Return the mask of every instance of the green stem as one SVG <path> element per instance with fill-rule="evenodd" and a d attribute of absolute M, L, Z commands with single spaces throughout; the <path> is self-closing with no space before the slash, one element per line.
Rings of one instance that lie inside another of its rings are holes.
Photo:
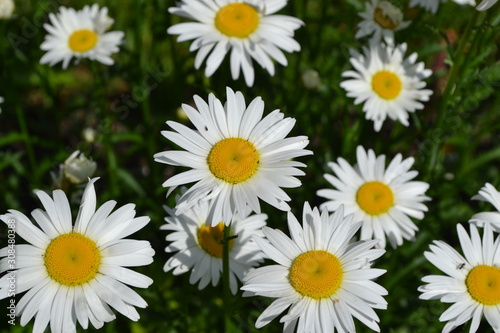
<path fill-rule="evenodd" d="M 16 112 L 20 129 L 22 133 L 24 142 L 26 146 L 26 151 L 28 156 L 29 164 L 31 169 L 31 173 L 35 178 L 35 186 L 39 186 L 38 181 L 37 183 L 38 177 L 38 172 L 36 172 L 36 165 L 37 165 L 33 147 L 31 140 L 26 123 L 25 114 L 22 106 L 18 105 L 16 107 Z"/>
<path fill-rule="evenodd" d="M 229 254 L 230 236 L 231 224 L 224 226 L 224 237 L 222 242 L 223 248 L 223 272 L 222 270 L 223 278 L 223 302 L 224 318 L 224 322 L 225 332 L 231 332 L 231 312 L 232 314 L 230 300 L 231 300 L 230 289 L 230 275 L 229 258 Z"/>
<path fill-rule="evenodd" d="M 106 86 L 105 84 L 97 63 L 91 62 L 91 69 L 97 87 L 95 99 L 99 102 L 98 109 L 98 114 L 102 123 L 104 124 L 103 129 L 101 132 L 102 138 L 104 144 L 108 175 L 111 193 L 114 198 L 118 193 L 117 181 L 116 176 L 118 167 L 117 166 L 117 161 L 114 150 L 112 146 L 111 134 L 112 132 L 113 119 L 105 116 L 108 109 L 108 105 L 106 95 Z"/>
<path fill-rule="evenodd" d="M 472 18 L 471 18 L 461 39 L 457 50 L 455 54 L 455 60 L 452 66 L 449 78 L 446 85 L 440 105 L 438 117 L 437 121 L 433 129 L 442 129 L 443 123 L 448 110 L 449 102 L 457 86 L 457 78 L 459 74 L 466 55 L 464 52 L 467 45 L 470 39 L 470 37 L 478 19 L 480 12 L 476 10 L 473 10 Z M 438 152 L 442 142 L 442 138 L 438 140 L 434 140 L 431 152 L 431 156 L 427 168 L 427 173 L 431 179 L 431 177 L 436 163 Z"/>

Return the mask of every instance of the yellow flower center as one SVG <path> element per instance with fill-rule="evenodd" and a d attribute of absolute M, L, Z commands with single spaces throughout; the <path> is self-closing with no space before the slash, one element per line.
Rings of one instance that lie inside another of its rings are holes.
<path fill-rule="evenodd" d="M 77 31 L 73 32 L 69 38 L 69 47 L 72 51 L 77 52 L 85 52 L 90 50 L 94 48 L 97 42 L 98 38 L 97 33 L 87 29 L 77 30 Z"/>
<path fill-rule="evenodd" d="M 59 236 L 51 241 L 46 250 L 44 257 L 44 262 L 49 276 L 54 280 L 64 285 L 70 286 L 81 285 L 93 279 L 99 270 L 101 259 L 101 254 L 94 241 L 79 233 L 70 233 Z"/>
<path fill-rule="evenodd" d="M 315 299 L 328 298 L 338 290 L 342 282 L 343 274 L 343 268 L 338 258 L 327 251 L 319 250 L 306 252 L 298 256 L 293 262 L 290 268 L 289 277 L 290 283 L 294 289 L 302 295 L 310 297 Z"/>
<path fill-rule="evenodd" d="M 259 14 L 255 8 L 245 3 L 232 3 L 221 8 L 218 12 L 215 19 L 215 26 L 220 32 L 230 37 L 246 38 L 257 29 L 259 22 Z"/>
<path fill-rule="evenodd" d="M 387 71 L 378 71 L 372 78 L 372 88 L 382 99 L 390 100 L 394 99 L 399 96 L 402 89 L 402 82 L 400 78 L 395 74 L 391 72 Z"/>
<path fill-rule="evenodd" d="M 259 154 L 253 144 L 246 140 L 239 138 L 228 138 L 220 141 L 213 147 L 208 156 L 207 161 L 210 170 L 214 176 L 229 183 L 236 184 L 247 180 L 253 176 L 257 171 L 259 164 Z"/>
<path fill-rule="evenodd" d="M 393 21 L 389 14 L 387 14 L 385 10 L 377 7 L 374 12 L 374 21 L 378 24 L 383 28 L 386 29 L 393 30 L 398 27 L 398 23 Z"/>
<path fill-rule="evenodd" d="M 356 196 L 356 201 L 362 210 L 371 215 L 379 215 L 385 213 L 393 206 L 394 202 L 394 196 L 392 191 L 390 187 L 380 182 L 376 181 L 364 183 L 358 190 Z"/>
<path fill-rule="evenodd" d="M 197 237 L 199 246 L 206 252 L 213 257 L 222 258 L 223 254 L 223 246 L 222 241 L 224 237 L 224 223 L 220 223 L 213 227 L 204 225 L 199 228 L 197 232 Z M 234 244 L 234 240 L 232 238 L 229 242 L 229 249 L 231 250 Z"/>
<path fill-rule="evenodd" d="M 485 265 L 480 265 L 473 268 L 466 277 L 466 285 L 469 293 L 474 300 L 485 305 L 496 305 L 500 303 L 500 269 L 496 267 Z"/>

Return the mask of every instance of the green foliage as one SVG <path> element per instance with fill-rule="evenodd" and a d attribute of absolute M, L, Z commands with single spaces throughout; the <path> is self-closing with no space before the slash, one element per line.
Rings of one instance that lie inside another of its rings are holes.
<path fill-rule="evenodd" d="M 153 154 L 175 147 L 159 133 L 167 128 L 165 121 L 174 120 L 189 125 L 178 111 L 182 103 L 192 104 L 195 93 L 205 99 L 210 91 L 224 101 L 226 86 L 244 92 L 247 102 L 262 95 L 266 113 L 278 108 L 297 121 L 291 135 L 307 135 L 314 155 L 300 158 L 307 166 L 300 188 L 289 190 L 293 213 L 301 212 L 304 200 L 316 206 L 323 202 L 315 194 L 318 189 L 329 187 L 322 174 L 331 172 L 326 164 L 341 157 L 354 164 L 356 146 L 362 145 L 390 158 L 398 154 L 415 157 L 419 180 L 430 182 L 428 211 L 424 219 L 416 222 L 421 230 L 414 241 L 388 251 L 374 266 L 388 270 L 377 282 L 388 289 L 388 310 L 378 312 L 382 332 L 440 332 L 444 324 L 437 319 L 448 306 L 437 301 L 419 301 L 417 289 L 424 274 L 442 274 L 422 256 L 433 239 L 441 239 L 458 248 L 455 224 L 466 223 L 473 213 L 494 208 L 469 200 L 487 181 L 500 189 L 499 160 L 500 94 L 496 93 L 500 84 L 498 5 L 478 18 L 480 23 L 473 33 L 466 55 L 454 54 L 472 12 L 472 7 L 461 7 L 451 1 L 444 3 L 436 16 L 419 9 L 405 9 L 405 18 L 413 21 L 409 28 L 396 33 L 397 43 L 405 42 L 435 74 L 426 81 L 434 94 L 424 109 L 412 115 L 409 128 L 387 119 L 379 133 L 373 132 L 373 125 L 339 86 L 342 72 L 350 69 L 349 48 L 360 49 L 367 41 L 353 38 L 364 1 L 291 0 L 282 13 L 300 18 L 306 23 L 295 35 L 303 50 L 287 55 L 288 67 L 277 64 L 274 78 L 256 65 L 256 81 L 253 87 L 247 88 L 242 80 L 232 81 L 227 58 L 212 78 L 205 78 L 202 70 L 194 70 L 194 54 L 189 52 L 189 42 L 177 43 L 176 37 L 165 34 L 168 27 L 184 20 L 167 12 L 175 1 L 153 0 L 97 1 L 110 9 L 108 14 L 116 20 L 112 29 L 125 31 L 125 42 L 111 67 L 85 60 L 62 71 L 60 63 L 52 67 L 38 64 L 43 53 L 39 47 L 46 35 L 42 25 L 59 4 L 79 9 L 90 2 L 81 0 L 17 1 L 16 18 L 0 22 L 0 34 L 6 36 L 0 45 L 0 95 L 5 98 L 0 116 L 0 214 L 14 208 L 28 214 L 40 205 L 32 194 L 33 189 L 52 190 L 51 176 L 71 153 L 78 149 L 98 163 L 98 205 L 111 198 L 120 204 L 136 203 L 138 215 L 150 215 L 151 223 L 133 237 L 150 240 L 156 252 L 153 265 L 136 269 L 156 281 L 148 290 L 136 290 L 148 303 L 147 309 L 139 309 L 141 318 L 136 324 L 118 314 L 117 320 L 104 325 L 102 332 L 219 332 L 222 324 L 221 285 L 200 290 L 188 283 L 188 275 L 174 276 L 161 270 L 168 256 L 164 251 L 166 232 L 158 231 L 165 215 L 162 205 L 173 206 L 173 196 L 167 198 L 162 182 L 182 169 L 153 162 Z M 240 297 L 241 293 L 234 297 L 234 323 L 236 332 L 281 332 L 283 326 L 277 320 L 260 330 L 255 329 L 254 321 L 271 300 Z M 442 108 L 442 95 L 449 73 L 449 65 L 461 56 L 466 57 L 449 104 Z M 286 214 L 263 204 L 269 226 L 286 230 Z M 306 70 L 316 70 L 322 82 L 317 89 L 309 90 L 303 85 L 301 77 Z M 32 329 L 32 322 L 25 327 L 2 328 L 3 332 L 26 332 Z M 95 130 L 95 141 L 86 141 L 82 132 L 86 127 Z M 433 147 L 439 148 L 435 163 L 429 168 Z M 0 243 L 5 245 L 6 235 L 3 224 L 0 228 Z M 370 331 L 358 322 L 357 328 L 361 333 Z M 483 321 L 480 332 L 491 329 Z M 446 112 L 441 123 L 436 120 L 441 112 Z"/>

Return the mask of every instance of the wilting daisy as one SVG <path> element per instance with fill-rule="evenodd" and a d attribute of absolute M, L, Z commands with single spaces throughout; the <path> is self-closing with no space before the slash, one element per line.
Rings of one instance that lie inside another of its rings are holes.
<path fill-rule="evenodd" d="M 42 65 L 47 63 L 51 66 L 61 61 L 63 62 L 62 67 L 66 69 L 72 57 L 79 59 L 86 58 L 98 61 L 106 65 L 112 65 L 114 62 L 110 55 L 119 51 L 118 45 L 122 43 L 124 33 L 120 31 L 106 32 L 115 21 L 107 16 L 108 10 L 106 7 L 100 9 L 96 3 L 92 7 L 86 6 L 81 10 L 77 11 L 72 8 L 60 7 L 60 12 L 55 15 L 52 13 L 48 15 L 52 24 L 44 24 L 44 27 L 49 33 L 42 44 L 41 49 L 48 52 L 39 60 Z"/>
<path fill-rule="evenodd" d="M 12 17 L 15 7 L 14 1 L 12 0 L 0 0 L 0 19 L 9 19 Z"/>
<path fill-rule="evenodd" d="M 164 267 L 165 272 L 172 270 L 174 275 L 182 274 L 191 270 L 190 283 L 194 284 L 198 282 L 199 289 L 203 289 L 211 282 L 213 286 L 217 286 L 222 270 L 223 246 L 221 242 L 224 238 L 224 223 L 220 223 L 215 226 L 206 226 L 209 209 L 209 202 L 201 201 L 182 215 L 176 216 L 175 211 L 165 206 L 164 207 L 169 215 L 165 219 L 167 224 L 161 226 L 161 230 L 168 230 L 172 231 L 165 240 L 172 242 L 166 247 L 165 252 L 177 252 L 169 258 Z M 261 230 L 266 224 L 267 215 L 262 214 L 241 217 L 235 216 L 231 224 L 230 236 L 238 236 L 229 242 L 230 289 L 234 295 L 237 291 L 237 279 L 241 281 L 244 275 L 253 267 L 260 265 L 264 259 L 264 254 L 251 238 L 253 234 L 264 236 Z"/>
<path fill-rule="evenodd" d="M 472 319 L 469 332 L 476 333 L 483 314 L 496 333 L 500 330 L 500 238 L 493 239 L 493 233 L 489 225 L 484 226 L 482 241 L 476 226 L 470 224 L 470 237 L 461 225 L 456 225 L 459 238 L 464 257 L 444 241 L 436 241 L 430 246 L 431 252 L 424 252 L 425 257 L 435 266 L 447 275 L 430 275 L 421 279 L 427 284 L 418 288 L 421 293 L 420 298 L 426 300 L 439 299 L 444 303 L 454 303 L 440 316 L 439 321 L 447 321 L 442 332 L 448 332 Z"/>
<path fill-rule="evenodd" d="M 401 154 L 397 154 L 385 169 L 385 155 L 376 156 L 371 148 L 367 153 L 363 147 L 357 146 L 357 164 L 353 167 L 342 158 L 338 158 L 337 163 L 329 162 L 329 166 L 336 175 L 324 174 L 325 179 L 336 189 L 322 189 L 317 192 L 318 196 L 329 199 L 321 205 L 331 211 L 337 210 L 340 205 L 344 205 L 346 214 L 354 214 L 354 221 L 362 221 L 361 239 L 380 239 L 379 247 L 386 248 L 386 235 L 393 248 L 402 245 L 403 239 L 412 240 L 418 228 L 408 216 L 418 219 L 422 219 L 427 209 L 423 202 L 431 199 L 423 194 L 429 188 L 429 184 L 419 181 L 409 181 L 417 176 L 418 172 L 410 169 L 414 162 L 412 157 L 403 160 Z"/>
<path fill-rule="evenodd" d="M 192 129 L 173 121 L 166 122 L 175 131 L 162 131 L 164 136 L 186 151 L 166 151 L 155 154 L 155 161 L 172 165 L 188 167 L 192 169 L 169 178 L 162 186 L 170 188 L 169 193 L 178 185 L 196 182 L 177 202 L 176 215 L 183 214 L 200 200 L 212 200 L 207 224 L 215 226 L 220 222 L 230 223 L 234 214 L 245 216 L 248 206 L 255 212 L 260 213 L 259 198 L 281 210 L 289 210 L 289 196 L 281 189 L 301 186 L 300 181 L 294 177 L 305 174 L 296 167 L 304 167 L 304 164 L 290 159 L 313 153 L 303 149 L 309 142 L 305 136 L 285 138 L 295 124 L 295 120 L 291 118 L 284 118 L 284 114 L 275 110 L 262 119 L 264 104 L 260 97 L 255 98 L 247 107 L 243 95 L 239 92 L 235 93 L 227 87 L 227 102 L 224 106 L 214 95 L 210 93 L 208 104 L 198 96 L 194 96 L 194 101 L 198 110 L 188 105 L 182 105 L 183 109 L 197 130 Z"/>
<path fill-rule="evenodd" d="M 57 173 L 52 171 L 51 175 L 53 180 L 53 186 L 63 190 L 71 184 L 80 184 L 84 183 L 93 176 L 97 168 L 96 162 L 88 158 L 78 150 L 70 155 L 65 161 L 64 164 L 60 164 Z"/>
<path fill-rule="evenodd" d="M 383 39 L 388 37 L 394 39 L 394 32 L 406 28 L 412 22 L 408 21 L 403 21 L 403 14 L 401 10 L 388 1 L 373 0 L 365 2 L 365 11 L 358 14 L 364 19 L 358 25 L 359 29 L 354 37 L 358 39 L 366 36 L 373 35 L 371 38 L 376 43 Z"/>
<path fill-rule="evenodd" d="M 0 278 L 0 300 L 8 296 L 8 279 L 14 277 L 16 284 L 16 294 L 27 292 L 16 304 L 16 314 L 21 317 L 20 322 L 22 327 L 36 315 L 33 332 L 43 332 L 49 323 L 51 332 L 76 332 L 76 321 L 86 330 L 90 321 L 96 329 L 115 318 L 112 308 L 135 322 L 140 318 L 135 306 L 143 308 L 148 305 L 137 293 L 127 286 L 146 288 L 153 282 L 150 278 L 126 268 L 151 264 L 154 251 L 148 241 L 129 240 L 124 238 L 144 227 L 149 221 L 149 217 L 135 217 L 134 205 L 128 204 L 111 213 L 116 204 L 115 200 L 106 202 L 96 212 L 96 196 L 94 186 L 95 178 L 90 180 L 84 192 L 81 205 L 73 226 L 69 201 L 62 190 L 54 190 L 52 199 L 46 192 L 39 191 L 35 192 L 46 210 L 35 209 L 31 214 L 40 228 L 36 227 L 27 216 L 15 209 L 4 215 L 0 215 L 0 219 L 30 244 L 15 244 L 15 266 L 8 261 L 12 248 L 6 247 L 0 250 L 0 257 L 7 257 L 0 261 L 0 273 L 8 270 L 9 273 Z"/>
<path fill-rule="evenodd" d="M 168 12 L 197 21 L 177 24 L 166 30 L 170 34 L 179 35 L 178 40 L 180 42 L 194 39 L 190 47 L 190 51 L 198 50 L 195 60 L 195 69 L 200 68 L 203 61 L 207 57 L 205 75 L 209 78 L 218 68 L 228 52 L 230 52 L 230 65 L 233 80 L 238 80 L 241 68 L 247 85 L 252 87 L 254 80 L 253 59 L 273 76 L 275 71 L 272 59 L 287 67 L 287 59 L 281 50 L 292 52 L 300 50 L 300 45 L 293 39 L 294 31 L 303 25 L 302 21 L 293 17 L 281 15 L 272 15 L 287 5 L 287 0 L 205 0 L 201 1 L 181 0 L 176 7 L 170 7 Z"/>
<path fill-rule="evenodd" d="M 473 215 L 469 222 L 477 225 L 482 227 L 485 224 L 490 224 L 493 230 L 500 233 L 500 193 L 491 184 L 488 183 L 480 190 L 478 195 L 476 195 L 471 199 L 485 201 L 490 203 L 496 208 L 497 212 L 483 212 Z"/>
<path fill-rule="evenodd" d="M 486 10 L 493 6 L 498 0 L 483 0 L 476 8 L 477 10 L 482 11 Z"/>
<path fill-rule="evenodd" d="M 434 14 L 437 12 L 440 3 L 442 2 L 446 2 L 446 0 L 411 0 L 409 6 L 411 7 L 420 6 Z M 455 2 L 462 5 L 468 4 L 469 5 L 475 5 L 475 1 L 473 0 L 452 0 Z"/>
<path fill-rule="evenodd" d="M 341 76 L 350 78 L 339 85 L 347 91 L 347 96 L 355 99 L 354 104 L 364 103 L 363 110 L 366 114 L 366 119 L 374 120 L 374 129 L 378 132 L 387 117 L 394 120 L 399 120 L 404 126 L 408 126 L 409 113 L 424 108 L 423 102 L 428 101 L 432 91 L 425 89 L 426 83 L 421 80 L 430 76 L 432 71 L 424 68 L 423 62 L 416 63 L 417 57 L 415 52 L 405 59 L 403 58 L 407 49 L 406 43 L 396 46 L 371 42 L 369 48 L 363 47 L 363 55 L 352 49 L 350 62 L 355 69 L 344 72 Z"/>
<path fill-rule="evenodd" d="M 332 332 L 336 329 L 340 332 L 355 332 L 353 316 L 375 331 L 379 331 L 378 322 L 379 318 L 373 309 L 386 309 L 387 304 L 382 296 L 388 294 L 385 289 L 371 280 L 383 274 L 386 270 L 371 268 L 371 263 L 386 251 L 372 248 L 378 241 L 374 240 L 349 243 L 352 237 L 360 227 L 361 223 L 352 223 L 352 216 L 344 217 L 343 207 L 330 216 L 325 209 L 320 213 L 317 208 L 312 209 L 306 202 L 303 212 L 302 227 L 292 213 L 288 213 L 288 223 L 291 239 L 280 230 L 264 227 L 263 231 L 267 239 L 254 236 L 255 241 L 270 258 L 278 264 L 253 269 L 244 277 L 243 296 L 261 296 L 277 298 L 258 318 L 255 325 L 259 328 L 269 323 L 289 307 L 288 313 L 279 320 L 284 323 L 284 332 L 293 332 L 297 325 L 297 332 Z"/>

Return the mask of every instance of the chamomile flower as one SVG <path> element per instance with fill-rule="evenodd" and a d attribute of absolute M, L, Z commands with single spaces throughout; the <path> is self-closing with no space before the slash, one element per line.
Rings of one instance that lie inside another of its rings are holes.
<path fill-rule="evenodd" d="M 368 48 L 363 46 L 363 55 L 352 49 L 350 62 L 356 71 L 348 70 L 341 75 L 350 79 L 341 82 L 340 86 L 347 91 L 347 96 L 355 99 L 354 104 L 364 103 L 363 110 L 366 114 L 366 119 L 374 121 L 374 128 L 378 133 L 387 117 L 394 120 L 399 120 L 404 126 L 408 126 L 409 113 L 425 108 L 421 102 L 428 101 L 433 92 L 425 88 L 426 84 L 423 80 L 431 75 L 432 71 L 424 68 L 423 62 L 416 63 L 417 57 L 416 52 L 404 59 L 407 48 L 406 42 L 394 47 L 389 39 L 387 44 L 371 42 Z"/>
<path fill-rule="evenodd" d="M 440 4 L 441 3 L 446 2 L 446 0 L 411 0 L 409 6 L 412 7 L 419 6 L 434 14 L 436 14 L 437 11 Z M 461 5 L 465 5 L 466 4 L 471 5 L 475 5 L 475 0 L 452 0 L 455 2 Z"/>
<path fill-rule="evenodd" d="M 299 187 L 301 183 L 295 176 L 305 175 L 298 167 L 305 167 L 303 163 L 291 159 L 313 153 L 303 148 L 309 143 L 306 136 L 285 138 L 295 125 L 295 120 L 291 118 L 284 118 L 284 114 L 275 110 L 262 119 L 264 108 L 264 104 L 260 97 L 255 98 L 247 107 L 242 94 L 227 88 L 227 102 L 224 106 L 213 94 L 209 95 L 208 104 L 198 96 L 194 96 L 194 101 L 198 110 L 188 105 L 182 105 L 183 109 L 196 129 L 194 130 L 173 121 L 166 122 L 175 131 L 162 131 L 164 136 L 186 151 L 166 151 L 155 154 L 155 161 L 172 165 L 192 168 L 170 178 L 162 185 L 170 188 L 168 194 L 179 185 L 196 182 L 177 202 L 176 215 L 183 214 L 200 200 L 212 200 L 207 224 L 215 226 L 223 220 L 227 225 L 232 219 L 233 214 L 244 216 L 247 210 L 247 204 L 255 213 L 260 213 L 259 198 L 279 209 L 290 210 L 287 202 L 291 199 L 281 188 Z"/>
<path fill-rule="evenodd" d="M 191 270 L 190 283 L 195 285 L 198 281 L 199 290 L 205 288 L 210 282 L 215 287 L 218 283 L 222 270 L 223 246 L 221 242 L 224 238 L 224 223 L 220 223 L 215 226 L 206 226 L 209 210 L 209 201 L 201 201 L 181 215 L 176 216 L 174 210 L 168 207 L 164 207 L 169 215 L 165 219 L 167 223 L 159 229 L 172 231 L 165 240 L 172 242 L 166 247 L 165 251 L 171 253 L 176 252 L 173 256 L 169 258 L 164 267 L 165 272 L 173 270 L 174 275 L 182 274 Z M 235 216 L 230 226 L 230 236 L 238 236 L 229 242 L 230 289 L 234 295 L 238 291 L 237 280 L 241 281 L 244 275 L 252 268 L 262 264 L 265 255 L 251 238 L 253 234 L 264 236 L 261 230 L 266 224 L 267 215 L 263 214 L 255 215 L 246 215 L 242 218 Z"/>
<path fill-rule="evenodd" d="M 0 0 L 0 20 L 3 19 L 10 19 L 12 16 L 15 9 L 15 5 L 13 0 Z"/>
<path fill-rule="evenodd" d="M 482 11 L 486 10 L 492 7 L 498 0 L 483 0 L 476 8 L 477 10 Z"/>
<path fill-rule="evenodd" d="M 442 331 L 446 333 L 472 319 L 469 332 L 473 333 L 477 331 L 483 314 L 496 333 L 500 330 L 500 237 L 494 240 L 493 233 L 489 225 L 484 227 L 482 241 L 475 225 L 470 224 L 470 236 L 464 228 L 458 224 L 457 229 L 461 246 L 464 256 L 463 256 L 448 244 L 442 241 L 436 241 L 430 246 L 431 252 L 424 252 L 425 257 L 435 266 L 447 275 L 432 275 L 426 276 L 421 280 L 427 284 L 417 288 L 421 293 L 420 298 L 426 300 L 440 299 L 444 303 L 454 303 L 438 318 L 442 322 L 447 321 Z"/>
<path fill-rule="evenodd" d="M 114 62 L 110 55 L 119 51 L 118 45 L 122 43 L 124 33 L 120 31 L 105 32 L 112 25 L 113 20 L 107 16 L 108 10 L 106 7 L 99 9 L 99 5 L 95 4 L 92 7 L 86 6 L 81 10 L 77 11 L 72 8 L 60 7 L 57 14 L 49 14 L 51 24 L 44 24 L 44 27 L 49 33 L 42 44 L 41 49 L 48 52 L 39 60 L 41 64 L 48 64 L 51 66 L 61 61 L 63 69 L 66 69 L 73 56 L 78 60 L 85 58 L 98 61 L 106 65 L 112 65 Z"/>
<path fill-rule="evenodd" d="M 226 54 L 230 52 L 230 65 L 233 80 L 238 80 L 241 68 L 247 85 L 252 87 L 254 79 L 253 59 L 272 76 L 275 72 L 273 59 L 282 65 L 287 67 L 287 60 L 282 51 L 291 52 L 300 51 L 300 45 L 293 39 L 294 31 L 303 25 L 302 21 L 293 17 L 282 15 L 272 15 L 287 5 L 287 0 L 205 0 L 201 1 L 181 0 L 177 7 L 170 7 L 168 12 L 197 21 L 177 24 L 167 30 L 168 34 L 179 35 L 178 42 L 193 40 L 189 51 L 198 51 L 194 63 L 196 69 L 200 68 L 206 57 L 206 65 L 205 74 L 208 78 L 218 69 Z"/>
<path fill-rule="evenodd" d="M 323 197 L 329 200 L 320 206 L 334 212 L 340 205 L 344 205 L 346 214 L 354 214 L 354 221 L 363 221 L 360 239 L 380 239 L 379 247 L 386 248 L 386 236 L 392 247 L 401 246 L 404 238 L 412 241 L 418 228 L 408 216 L 418 219 L 422 219 L 427 209 L 423 202 L 431 199 L 423 194 L 429 188 L 429 184 L 419 181 L 409 181 L 417 176 L 419 172 L 410 169 L 414 162 L 412 157 L 403 160 L 401 154 L 397 154 L 385 169 L 385 155 L 376 156 L 371 148 L 367 153 L 363 147 L 357 146 L 357 164 L 353 167 L 342 158 L 338 158 L 337 163 L 330 162 L 328 165 L 336 175 L 324 174 L 325 179 L 336 189 L 322 189 L 317 192 L 318 196 Z"/>
<path fill-rule="evenodd" d="M 364 19 L 358 25 L 359 29 L 354 37 L 358 39 L 363 37 L 372 35 L 371 39 L 376 43 L 385 38 L 389 38 L 394 39 L 394 32 L 406 28 L 412 22 L 408 21 L 403 21 L 403 14 L 401 10 L 388 1 L 373 0 L 365 2 L 365 11 L 359 14 Z"/>
<path fill-rule="evenodd" d="M 482 227 L 486 224 L 491 224 L 492 229 L 496 232 L 500 232 L 500 192 L 497 191 L 494 186 L 488 183 L 478 192 L 480 193 L 476 195 L 471 199 L 485 201 L 490 203 L 496 208 L 497 212 L 483 212 L 473 215 L 469 222 L 470 222 L 478 226 Z"/>
<path fill-rule="evenodd" d="M 20 323 L 23 327 L 36 315 L 33 332 L 43 332 L 49 323 L 51 332 L 76 332 L 76 321 L 86 330 L 90 321 L 96 329 L 115 318 L 112 308 L 135 322 L 140 318 L 135 307 L 145 308 L 147 304 L 137 293 L 127 286 L 146 288 L 153 282 L 150 278 L 125 267 L 143 266 L 152 263 L 154 251 L 148 241 L 129 240 L 124 238 L 144 227 L 149 221 L 149 217 L 135 217 L 134 205 L 128 204 L 111 213 L 116 204 L 115 200 L 106 202 L 96 212 L 96 196 L 94 186 L 95 178 L 90 180 L 84 192 L 78 214 L 73 226 L 70 206 L 66 196 L 62 190 L 54 190 L 52 198 L 43 191 L 35 191 L 45 210 L 35 209 L 31 214 L 40 228 L 36 227 L 27 216 L 17 210 L 11 210 L 0 218 L 5 224 L 30 244 L 20 244 L 15 246 L 15 268 L 10 261 L 11 247 L 1 248 L 0 253 L 0 272 L 10 271 L 0 278 L 0 299 L 7 298 L 9 290 L 8 279 L 14 278 L 16 282 L 16 294 L 26 292 L 16 305 L 16 314 L 20 317 Z"/>
<path fill-rule="evenodd" d="M 344 217 L 343 207 L 339 208 L 334 214 L 329 215 L 325 209 L 320 213 L 317 208 L 311 209 L 308 203 L 304 204 L 302 227 L 292 213 L 288 213 L 288 225 L 291 239 L 278 229 L 262 228 L 267 240 L 255 235 L 254 240 L 270 258 L 278 264 L 253 269 L 244 277 L 243 296 L 260 296 L 277 298 L 258 318 L 255 325 L 259 328 L 269 323 L 290 306 L 288 313 L 279 320 L 284 323 L 284 332 L 294 332 L 295 327 L 299 333 L 334 332 L 335 328 L 340 332 L 355 332 L 353 316 L 373 330 L 379 331 L 378 322 L 379 318 L 373 309 L 386 309 L 387 304 L 382 296 L 387 295 L 387 291 L 372 280 L 385 273 L 382 269 L 371 268 L 372 261 L 381 256 L 386 250 L 372 248 L 378 242 L 374 240 L 350 243 L 352 237 L 360 227 L 361 223 L 352 223 L 352 216 Z"/>
<path fill-rule="evenodd" d="M 84 154 L 77 150 L 70 155 L 65 161 L 63 165 L 63 174 L 65 178 L 69 181 L 74 184 L 79 184 L 85 182 L 85 180 L 93 176 L 96 170 L 97 166 L 96 162 L 92 160 L 87 158 Z"/>

